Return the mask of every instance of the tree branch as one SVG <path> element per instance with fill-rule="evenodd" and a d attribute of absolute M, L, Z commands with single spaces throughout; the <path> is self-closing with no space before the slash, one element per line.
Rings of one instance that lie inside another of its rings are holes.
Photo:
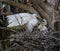
<path fill-rule="evenodd" d="M 0 29 L 4 30 L 8 30 L 8 31 L 16 33 L 16 31 L 10 28 L 4 27 L 0 27 Z"/>
<path fill-rule="evenodd" d="M 10 0 L 0 0 L 0 2 L 4 2 L 5 3 L 16 7 L 27 11 L 31 13 L 37 13 L 37 11 L 32 7 L 31 6 L 20 3 L 16 3 Z"/>
<path fill-rule="evenodd" d="M 33 2 L 36 2 L 43 10 L 44 8 L 44 10 L 49 16 L 53 15 L 51 14 L 52 10 L 52 7 L 51 7 L 45 3 L 41 0 L 36 1 L 38 0 L 33 0 Z"/>

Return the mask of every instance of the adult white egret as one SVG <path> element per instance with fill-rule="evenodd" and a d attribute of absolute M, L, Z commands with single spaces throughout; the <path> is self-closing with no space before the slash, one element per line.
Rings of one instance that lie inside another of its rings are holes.
<path fill-rule="evenodd" d="M 37 20 L 38 15 L 36 14 L 24 13 L 18 13 L 20 14 L 16 14 L 7 16 L 7 18 L 9 25 L 7 27 L 11 28 L 16 26 L 20 26 L 18 25 L 22 26 L 26 24 L 27 30 L 31 32 L 32 32 L 32 31 L 35 25 L 36 26 L 38 23 L 38 18 Z"/>

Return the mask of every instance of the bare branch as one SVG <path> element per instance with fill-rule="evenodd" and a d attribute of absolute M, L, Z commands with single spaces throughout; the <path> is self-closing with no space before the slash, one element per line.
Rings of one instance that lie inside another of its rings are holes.
<path fill-rule="evenodd" d="M 10 28 L 4 27 L 0 27 L 0 29 L 9 31 L 17 33 L 16 32 L 16 31 Z"/>
<path fill-rule="evenodd" d="M 3 2 L 16 7 L 22 9 L 30 12 L 31 13 L 37 13 L 37 11 L 32 7 L 31 6 L 20 3 L 16 3 L 10 0 L 0 0 L 0 2 Z"/>

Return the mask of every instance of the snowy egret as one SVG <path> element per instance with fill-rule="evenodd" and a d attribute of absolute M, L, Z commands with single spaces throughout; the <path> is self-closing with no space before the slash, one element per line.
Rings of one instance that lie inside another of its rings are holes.
<path fill-rule="evenodd" d="M 38 15 L 36 14 L 24 13 L 18 13 L 20 14 L 16 14 L 7 16 L 7 18 L 9 25 L 6 27 L 12 28 L 16 26 L 20 26 L 18 25 L 22 26 L 26 24 L 27 30 L 31 32 L 32 32 L 32 31 L 35 25 L 36 26 L 37 25 L 39 21 L 38 21 L 37 17 L 38 19 Z"/>

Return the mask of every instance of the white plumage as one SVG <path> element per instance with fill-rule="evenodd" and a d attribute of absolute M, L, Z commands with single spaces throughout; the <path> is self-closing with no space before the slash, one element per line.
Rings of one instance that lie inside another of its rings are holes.
<path fill-rule="evenodd" d="M 22 26 L 26 24 L 27 29 L 26 27 L 27 31 L 32 32 L 33 29 L 39 22 L 37 18 L 39 16 L 36 14 L 24 13 L 18 13 L 20 14 L 16 14 L 7 16 L 7 18 L 9 25 L 6 27 L 12 28 L 16 26 L 20 26 L 18 25 Z M 41 21 L 40 24 L 38 27 L 39 30 L 40 28 L 40 31 L 47 31 L 48 30 L 46 26 L 47 24 L 47 22 L 44 18 L 42 23 Z"/>
<path fill-rule="evenodd" d="M 29 22 L 30 18 L 31 20 L 32 18 L 31 14 L 27 13 L 19 13 L 21 14 L 16 14 L 7 16 L 9 25 L 7 26 L 9 27 L 18 26 L 19 24 L 22 25 L 27 24 L 25 23 Z M 14 23 L 14 24 L 13 25 L 13 23 Z M 11 25 L 10 26 L 10 24 L 11 24 Z"/>
<path fill-rule="evenodd" d="M 36 26 L 38 24 L 38 20 L 36 18 L 32 18 L 28 23 L 27 26 L 27 30 L 31 32 L 32 32 L 32 31 L 35 25 Z"/>
<path fill-rule="evenodd" d="M 7 18 L 9 25 L 7 27 L 11 28 L 17 26 L 21 25 L 21 26 L 25 24 L 27 24 L 27 30 L 31 32 L 32 32 L 32 31 L 35 25 L 36 26 L 38 22 L 39 21 L 35 18 L 38 17 L 37 14 L 33 14 L 25 13 L 18 13 L 20 14 L 16 14 L 7 16 Z"/>

